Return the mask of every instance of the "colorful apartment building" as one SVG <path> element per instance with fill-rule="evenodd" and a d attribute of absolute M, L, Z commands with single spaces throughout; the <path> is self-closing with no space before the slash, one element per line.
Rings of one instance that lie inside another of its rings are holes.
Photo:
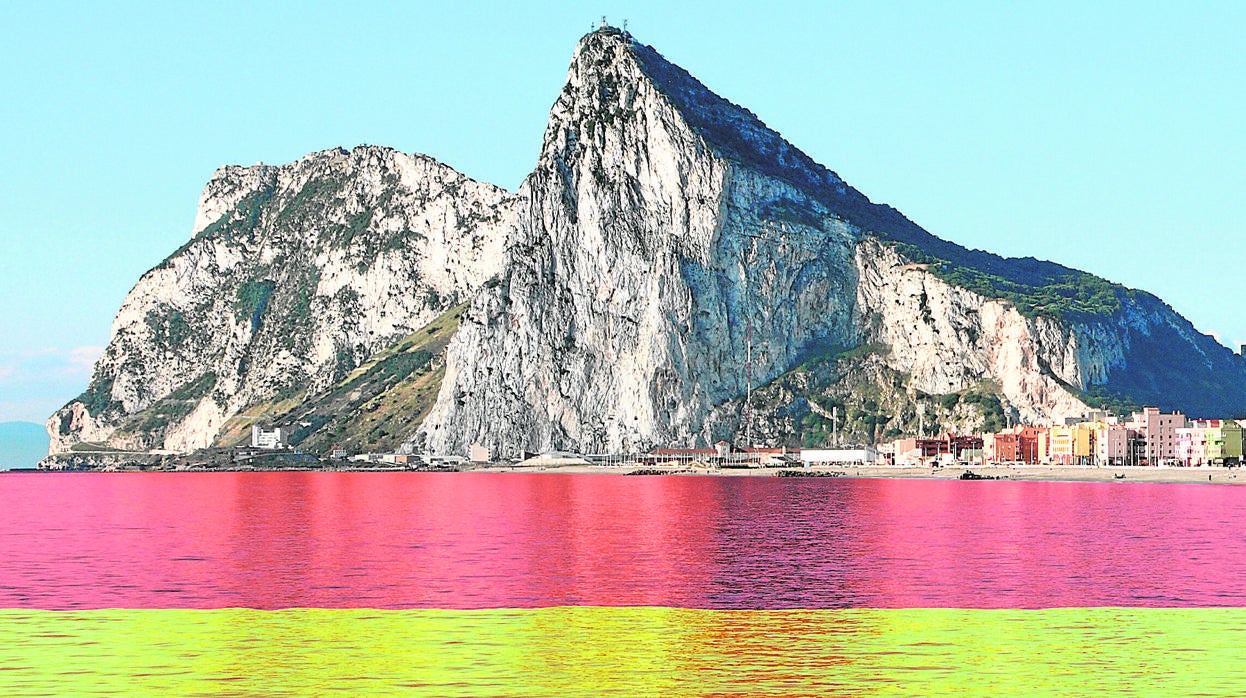
<path fill-rule="evenodd" d="M 988 463 L 1035 463 L 1039 462 L 1040 441 L 1046 438 L 1047 429 L 1042 427 L 1018 426 L 1001 432 L 983 434 L 983 460 Z"/>
<path fill-rule="evenodd" d="M 1143 442 L 1142 457 L 1145 464 L 1154 465 L 1170 464 L 1176 460 L 1177 435 L 1176 430 L 1187 426 L 1185 417 L 1181 412 L 1161 413 L 1157 407 L 1145 407 L 1142 412 L 1133 413 L 1126 426 L 1136 431 Z"/>
<path fill-rule="evenodd" d="M 1238 465 L 1243 457 L 1243 430 L 1241 425 L 1231 420 L 1196 420 L 1188 426 L 1176 430 L 1176 443 L 1174 456 L 1178 464 L 1190 467 L 1209 465 Z"/>
<path fill-rule="evenodd" d="M 1013 463 L 1022 461 L 1022 450 L 1020 444 L 1020 439 L 1018 435 L 1010 432 L 1002 432 L 998 433 L 983 433 L 983 453 L 985 462 L 992 463 Z"/>
<path fill-rule="evenodd" d="M 1190 424 L 1182 412 L 1162 413 L 1157 407 L 1146 407 L 1123 423 L 1107 412 L 1094 412 L 1064 424 L 1043 427 L 1021 426 L 979 437 L 948 434 L 937 438 L 901 439 L 888 446 L 894 463 L 948 462 L 1001 464 L 1018 463 L 1068 465 L 1239 465 L 1246 459 L 1246 420 L 1204 420 Z"/>
<path fill-rule="evenodd" d="M 1211 420 L 1219 423 L 1213 433 L 1214 439 L 1209 439 L 1209 456 L 1214 464 L 1235 465 L 1240 465 L 1244 456 L 1246 456 L 1246 432 L 1239 423 L 1233 420 Z"/>
<path fill-rule="evenodd" d="M 1125 425 L 1099 422 L 1095 424 L 1094 447 L 1096 464 L 1113 466 L 1136 465 L 1140 460 L 1139 455 L 1142 444 L 1142 440 L 1137 432 Z"/>
<path fill-rule="evenodd" d="M 1206 430 L 1196 426 L 1182 428 L 1177 430 L 1177 437 L 1174 456 L 1179 465 L 1197 467 L 1205 464 L 1207 457 Z"/>
<path fill-rule="evenodd" d="M 1089 465 L 1094 463 L 1095 425 L 1090 422 L 1066 425 L 1054 425 L 1049 428 L 1047 438 L 1039 441 L 1039 462 L 1063 465 Z"/>

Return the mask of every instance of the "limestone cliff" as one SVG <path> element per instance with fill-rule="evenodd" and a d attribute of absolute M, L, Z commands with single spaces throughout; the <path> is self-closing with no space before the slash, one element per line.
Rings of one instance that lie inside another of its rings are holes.
<path fill-rule="evenodd" d="M 1156 298 L 1053 263 L 1000 257 L 936 238 L 890 207 L 875 204 L 739 106 L 730 103 L 626 33 L 604 28 L 581 39 L 551 113 L 535 168 L 514 194 L 471 180 L 427 158 L 371 147 L 316 153 L 288 166 L 223 167 L 204 189 L 190 242 L 142 278 L 123 305 L 87 392 L 48 420 L 55 452 L 85 441 L 123 448 L 189 450 L 242 437 L 250 418 L 299 424 L 297 436 L 314 449 L 348 441 L 356 448 L 404 448 L 462 454 L 476 440 L 503 456 L 551 448 L 597 451 L 712 442 L 807 443 L 879 439 L 901 434 L 1061 419 L 1100 404 L 1146 403 L 1212 417 L 1246 412 L 1246 364 Z"/>
<path fill-rule="evenodd" d="M 190 241 L 141 278 L 124 302 L 114 322 L 111 341 L 96 366 L 87 391 L 48 420 L 54 454 L 82 441 L 128 449 L 163 449 L 182 452 L 211 445 L 222 425 L 240 410 L 263 400 L 323 390 L 374 354 L 413 332 L 467 297 L 498 271 L 502 242 L 514 216 L 514 196 L 494 186 L 473 181 L 431 158 L 363 145 L 351 151 L 337 149 L 312 154 L 286 166 L 222 167 L 204 188 Z"/>
<path fill-rule="evenodd" d="M 576 50 L 565 86 L 552 109 L 537 167 L 519 189 L 526 210 L 508 244 L 500 283 L 478 295 L 450 347 L 439 401 L 411 445 L 460 454 L 476 439 L 505 455 L 556 447 L 591 451 L 736 440 L 756 422 L 756 440 L 774 443 L 804 440 L 806 424 L 783 415 L 818 415 L 865 383 L 896 381 L 897 395 L 934 396 L 957 409 L 933 410 L 927 428 L 981 428 L 989 419 L 1043 422 L 1083 413 L 1093 384 L 1121 384 L 1124 376 L 1152 372 L 1154 359 L 1137 351 L 1160 330 L 1172 335 L 1170 363 L 1213 357 L 1217 363 L 1193 368 L 1240 387 L 1246 375 L 1230 353 L 1146 296 L 1054 264 L 971 251 L 934 237 L 889 207 L 874 204 L 765 126 L 753 114 L 715 95 L 684 71 L 624 33 L 605 29 L 585 37 Z M 915 399 L 875 405 L 870 428 L 844 434 L 864 440 L 916 430 Z M 828 377 L 823 405 L 811 399 L 816 380 L 768 402 L 765 391 L 811 361 L 831 357 L 842 366 Z M 1167 405 L 1230 406 L 1155 389 L 1144 398 Z M 754 406 L 742 407 L 749 385 L 758 389 Z"/>

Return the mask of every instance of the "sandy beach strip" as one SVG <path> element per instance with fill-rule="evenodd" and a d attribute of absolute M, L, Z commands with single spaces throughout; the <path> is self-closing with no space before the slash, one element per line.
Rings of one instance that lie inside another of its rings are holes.
<path fill-rule="evenodd" d="M 877 466 L 758 468 L 722 468 L 663 465 L 576 465 L 540 467 L 494 465 L 471 468 L 471 472 L 498 472 L 568 474 L 632 474 L 638 471 L 655 474 L 683 476 L 754 477 L 776 477 L 781 470 L 794 471 L 814 477 L 818 475 L 863 478 L 929 479 L 959 479 L 964 472 L 970 471 L 985 478 L 1004 480 L 1092 482 L 1202 483 L 1225 484 L 1246 484 L 1246 473 L 1240 468 L 1206 467 L 1176 468 L 1164 467 L 1022 466 L 957 466 L 931 467 Z"/>

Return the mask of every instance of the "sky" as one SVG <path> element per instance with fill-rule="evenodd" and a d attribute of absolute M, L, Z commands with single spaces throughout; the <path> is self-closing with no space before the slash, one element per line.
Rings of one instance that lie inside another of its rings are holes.
<path fill-rule="evenodd" d="M 1228 346 L 1246 343 L 1246 315 L 1240 308 L 1246 241 L 1246 55 L 1246 3 L 916 2 L 626 2 L 456 3 L 30 2 L 0 2 L 0 96 L 0 420 L 41 420 L 82 391 L 121 301 L 139 277 L 187 240 L 201 187 L 222 164 L 285 163 L 322 148 L 375 144 L 432 155 L 470 176 L 514 189 L 534 164 L 550 106 L 561 88 L 575 42 L 605 14 L 727 98 L 748 109 L 875 201 L 892 204 L 935 235 L 996 253 L 1054 260 L 1157 295 Z"/>

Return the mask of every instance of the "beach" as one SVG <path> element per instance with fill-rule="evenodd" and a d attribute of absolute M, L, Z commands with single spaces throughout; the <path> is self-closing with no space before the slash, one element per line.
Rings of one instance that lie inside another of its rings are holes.
<path fill-rule="evenodd" d="M 509 472 L 587 474 L 595 473 L 623 475 L 643 473 L 657 475 L 733 477 L 776 477 L 782 470 L 812 477 L 888 478 L 893 479 L 959 479 L 967 470 L 986 479 L 1042 481 L 1246 484 L 1246 474 L 1239 475 L 1240 468 L 1208 467 L 1173 468 L 1169 467 L 1113 467 L 1032 465 L 1010 466 L 971 466 L 917 467 L 872 465 L 854 466 L 825 466 L 774 468 L 717 468 L 700 466 L 623 464 L 619 465 L 581 465 L 534 467 L 488 465 L 470 468 L 470 472 Z"/>
<path fill-rule="evenodd" d="M 80 463 L 68 469 L 110 472 L 141 471 L 199 471 L 218 472 L 241 471 L 359 471 L 363 472 L 420 470 L 460 472 L 643 475 L 728 477 L 829 477 L 954 480 L 969 472 L 988 480 L 1041 481 L 1246 484 L 1246 473 L 1240 468 L 1214 467 L 1088 466 L 1033 465 L 954 465 L 936 466 L 848 465 L 817 465 L 805 467 L 798 463 L 781 467 L 716 467 L 698 460 L 688 464 L 669 462 L 656 464 L 631 462 L 607 464 L 578 462 L 538 465 L 503 463 L 463 463 L 433 468 L 416 468 L 406 464 L 341 461 L 316 462 L 314 466 L 305 460 L 268 464 L 241 465 L 217 454 L 216 460 L 171 462 L 168 457 L 127 455 L 117 461 Z"/>

